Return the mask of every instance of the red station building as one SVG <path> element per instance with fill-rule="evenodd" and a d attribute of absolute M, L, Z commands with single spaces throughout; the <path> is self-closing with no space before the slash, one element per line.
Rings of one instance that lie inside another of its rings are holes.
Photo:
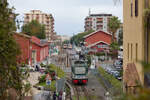
<path fill-rule="evenodd" d="M 88 48 L 96 50 L 96 52 L 103 52 L 105 50 L 109 50 L 109 45 L 111 44 L 112 36 L 110 33 L 105 32 L 101 30 L 94 32 L 85 36 L 84 37 L 85 46 Z"/>
<path fill-rule="evenodd" d="M 41 44 L 40 39 L 36 38 L 38 37 L 32 36 L 32 37 L 22 33 L 14 33 L 14 37 L 19 46 L 21 51 L 21 55 L 18 58 L 18 63 L 24 63 L 28 64 L 32 66 L 36 64 L 38 64 L 45 60 L 49 55 L 49 50 L 48 43 L 42 43 Z"/>

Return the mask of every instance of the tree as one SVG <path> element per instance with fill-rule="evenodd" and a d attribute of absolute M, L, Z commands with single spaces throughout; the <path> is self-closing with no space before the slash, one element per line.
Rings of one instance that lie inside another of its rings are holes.
<path fill-rule="evenodd" d="M 83 37 L 95 31 L 91 30 L 90 30 L 86 32 L 79 33 L 71 38 L 71 42 L 72 44 L 75 43 L 77 45 L 79 45 L 81 41 L 82 43 L 84 40 L 84 38 Z"/>
<path fill-rule="evenodd" d="M 63 44 L 69 44 L 70 42 L 70 40 L 67 40 L 63 41 Z"/>
<path fill-rule="evenodd" d="M 118 43 L 120 46 L 123 45 L 123 30 L 121 29 L 119 33 L 119 36 Z"/>
<path fill-rule="evenodd" d="M 46 35 L 45 31 L 45 26 L 41 24 L 36 20 L 32 20 L 30 23 L 26 24 L 22 27 L 22 32 L 23 32 L 28 35 L 33 36 L 35 36 L 39 38 L 40 39 L 45 39 L 46 37 L 45 33 Z"/>
<path fill-rule="evenodd" d="M 25 85 L 22 80 L 24 79 L 19 68 L 18 66 L 17 68 L 17 57 L 20 53 L 19 47 L 18 46 L 13 37 L 13 32 L 11 31 L 15 31 L 15 24 L 14 20 L 15 18 L 15 14 L 13 13 L 13 9 L 7 7 L 9 6 L 7 2 L 7 0 L 3 0 L 3 1 L 0 0 L 0 100 L 10 100 L 9 97 L 9 89 L 13 89 L 15 90 L 17 95 L 17 99 L 21 100 L 24 94 L 23 91 L 23 87 L 25 87 Z"/>
<path fill-rule="evenodd" d="M 119 17 L 115 17 L 115 16 L 111 18 L 108 24 L 109 30 L 111 31 L 112 35 L 112 42 L 115 42 L 115 34 L 120 27 L 121 22 L 120 21 L 118 18 Z"/>

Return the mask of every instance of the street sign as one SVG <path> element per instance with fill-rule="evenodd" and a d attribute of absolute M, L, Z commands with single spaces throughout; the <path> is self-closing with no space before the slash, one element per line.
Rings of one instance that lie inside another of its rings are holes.
<path fill-rule="evenodd" d="M 51 80 L 46 80 L 46 85 L 51 85 Z"/>
<path fill-rule="evenodd" d="M 46 80 L 52 80 L 51 76 L 48 74 L 46 76 Z"/>

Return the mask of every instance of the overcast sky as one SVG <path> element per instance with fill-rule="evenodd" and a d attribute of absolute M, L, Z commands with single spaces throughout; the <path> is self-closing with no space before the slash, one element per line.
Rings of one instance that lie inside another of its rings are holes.
<path fill-rule="evenodd" d="M 88 17 L 89 9 L 91 9 L 91 13 L 109 13 L 119 17 L 119 19 L 123 20 L 122 16 L 123 16 L 122 6 L 122 2 L 118 2 L 117 5 L 114 5 L 113 0 L 8 0 L 10 5 L 10 6 L 14 6 L 16 9 L 16 11 L 15 12 L 20 14 L 20 17 L 23 17 L 23 14 L 28 12 L 31 10 L 40 10 L 43 12 L 48 13 L 52 13 L 53 17 L 54 15 L 55 23 L 55 32 L 56 30 L 57 34 L 64 35 L 73 35 L 73 33 L 76 34 L 79 32 L 83 32 L 84 30 L 84 19 L 87 15 Z"/>

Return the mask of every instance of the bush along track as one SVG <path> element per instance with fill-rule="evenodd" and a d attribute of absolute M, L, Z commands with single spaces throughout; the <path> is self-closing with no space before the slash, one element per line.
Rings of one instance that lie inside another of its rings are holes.
<path fill-rule="evenodd" d="M 99 80 L 101 83 L 106 89 L 108 91 L 114 96 L 118 96 L 118 95 L 122 94 L 122 83 L 114 77 L 106 72 L 102 67 L 99 67 L 98 69 L 99 75 L 102 77 L 99 77 Z"/>

